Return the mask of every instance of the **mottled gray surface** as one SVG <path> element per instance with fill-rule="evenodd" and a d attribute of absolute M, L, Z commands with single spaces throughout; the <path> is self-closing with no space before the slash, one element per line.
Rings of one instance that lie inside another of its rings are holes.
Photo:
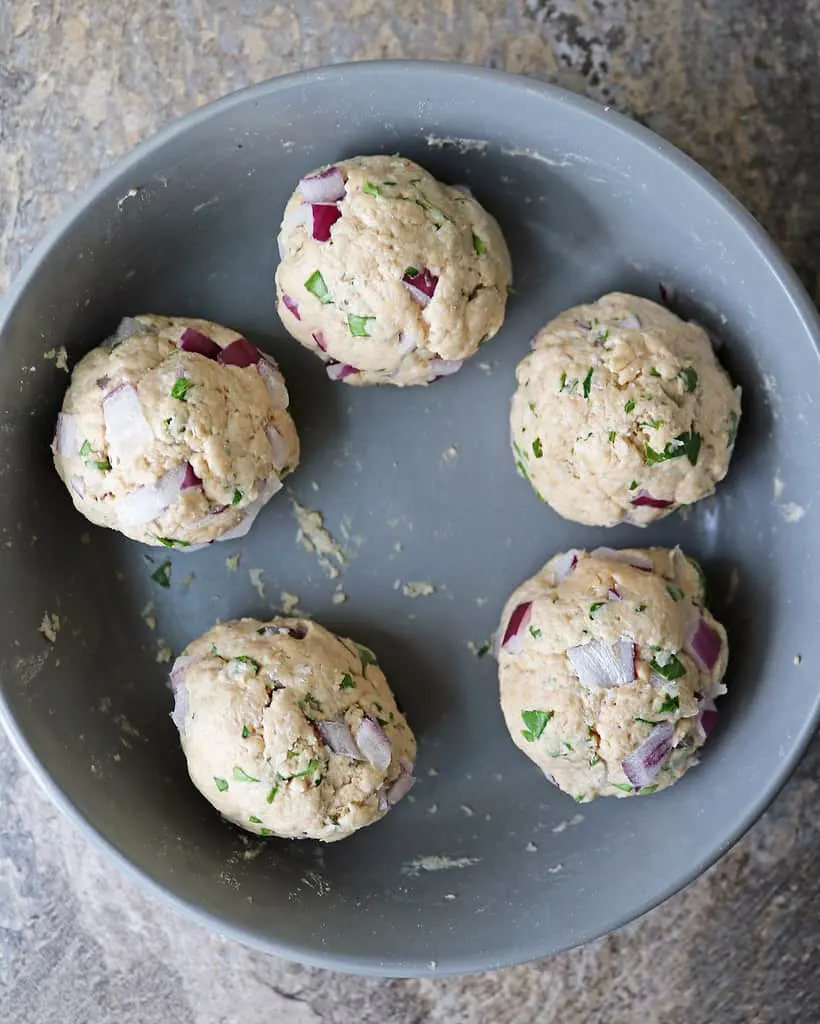
<path fill-rule="evenodd" d="M 246 0 L 75 1 L 0 0 L 0 292 L 5 288 L 44 229 L 98 171 L 168 119 L 240 86 L 305 66 L 351 59 L 402 57 L 462 59 L 553 80 L 632 113 L 697 158 L 755 212 L 791 257 L 816 299 L 819 286 L 820 190 L 816 184 L 820 0 L 405 0 L 308 0 L 292 5 Z M 816 966 L 820 936 L 820 829 L 817 824 L 819 741 L 769 813 L 713 870 L 665 905 L 619 933 L 544 963 L 473 978 L 392 982 L 351 979 L 266 958 L 204 931 L 146 897 L 96 854 L 51 808 L 0 737 L 0 1019 L 9 1024 L 88 1024 L 243 1023 L 518 1024 L 537 1022 L 740 1024 L 820 1021 L 820 985 Z"/>

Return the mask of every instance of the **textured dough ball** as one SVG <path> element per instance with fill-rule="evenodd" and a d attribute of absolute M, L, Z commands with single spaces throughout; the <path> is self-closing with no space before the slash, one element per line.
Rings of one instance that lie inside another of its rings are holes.
<path fill-rule="evenodd" d="M 501 328 L 511 276 L 510 256 L 497 223 L 468 192 L 440 183 L 416 163 L 393 155 L 351 158 L 304 178 L 286 206 L 279 238 L 281 260 L 276 275 L 279 315 L 290 334 L 325 361 L 329 377 L 355 385 L 388 383 L 401 386 L 427 383 L 455 371 Z"/>
<path fill-rule="evenodd" d="M 740 388 L 734 388 L 716 358 L 706 332 L 695 323 L 684 321 L 655 302 L 615 292 L 590 305 L 577 306 L 562 313 L 537 334 L 532 351 L 517 367 L 517 387 L 511 407 L 511 439 L 518 468 L 540 497 L 565 518 L 591 525 L 611 526 L 623 521 L 642 526 L 709 495 L 728 470 L 740 416 Z"/>
<path fill-rule="evenodd" d="M 143 315 L 123 320 L 113 337 L 86 355 L 74 368 L 58 419 L 53 448 L 55 466 L 77 508 L 90 522 L 117 530 L 142 543 L 188 549 L 218 539 L 232 539 L 246 534 L 263 505 L 282 487 L 281 479 L 299 463 L 299 440 L 288 411 L 288 393 L 276 363 L 236 332 L 205 320 Z"/>
<path fill-rule="evenodd" d="M 187 647 L 170 672 L 176 705 L 173 713 L 193 784 L 225 818 L 256 834 L 336 841 L 380 819 L 412 787 L 416 742 L 370 649 L 335 635 L 313 621 L 277 617 L 266 623 L 247 618 L 217 625 Z"/>
<path fill-rule="evenodd" d="M 513 741 L 556 786 L 582 803 L 599 796 L 646 794 L 671 785 L 693 766 L 716 716 L 714 698 L 727 691 L 722 682 L 729 657 L 725 630 L 704 607 L 704 583 L 700 567 L 678 549 L 618 550 L 602 548 L 591 552 L 571 551 L 553 558 L 536 575 L 517 587 L 504 609 L 500 630 L 499 669 L 501 707 Z"/>

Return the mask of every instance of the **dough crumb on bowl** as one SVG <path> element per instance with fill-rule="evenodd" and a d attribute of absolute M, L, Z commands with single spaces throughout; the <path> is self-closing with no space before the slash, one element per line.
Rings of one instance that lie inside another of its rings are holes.
<path fill-rule="evenodd" d="M 281 261 L 276 272 L 278 312 L 288 332 L 326 364 L 327 374 L 333 380 L 355 385 L 425 385 L 454 372 L 501 328 L 512 277 L 510 256 L 499 226 L 465 187 L 444 185 L 418 164 L 398 156 L 358 156 L 315 171 L 303 177 L 286 207 L 278 238 Z"/>
<path fill-rule="evenodd" d="M 591 552 L 573 550 L 554 556 L 539 572 L 516 589 L 505 606 L 498 635 L 501 708 L 513 742 L 542 770 L 548 781 L 581 803 L 599 796 L 648 795 L 672 784 L 694 765 L 717 716 L 715 698 L 727 691 L 723 682 L 728 660 L 727 633 L 704 606 L 705 582 L 700 566 L 678 548 L 622 549 L 599 548 Z M 552 829 L 559 832 L 574 820 Z"/>
<path fill-rule="evenodd" d="M 707 332 L 694 322 L 686 322 L 655 302 L 622 293 L 612 293 L 591 304 L 573 307 L 552 320 L 536 335 L 530 352 L 516 370 L 517 385 L 510 411 L 511 443 L 518 470 L 542 499 L 565 518 L 589 525 L 610 526 L 623 522 L 644 526 L 712 494 L 728 471 L 740 419 L 740 388 L 735 388 L 716 358 Z"/>
<path fill-rule="evenodd" d="M 185 648 L 169 673 L 175 702 L 172 718 L 178 729 L 192 782 L 226 819 L 257 835 L 337 841 L 382 818 L 412 788 L 416 741 L 395 700 L 373 651 L 305 619 L 278 617 L 266 622 L 249 618 L 218 624 Z"/>
<path fill-rule="evenodd" d="M 126 317 L 108 340 L 90 352 L 74 367 L 58 419 L 53 445 L 54 463 L 78 511 L 95 524 L 111 528 L 146 544 L 190 551 L 214 541 L 244 537 L 265 504 L 283 487 L 281 481 L 299 462 L 299 438 L 288 411 L 289 395 L 276 363 L 237 332 L 205 320 L 145 315 Z"/>

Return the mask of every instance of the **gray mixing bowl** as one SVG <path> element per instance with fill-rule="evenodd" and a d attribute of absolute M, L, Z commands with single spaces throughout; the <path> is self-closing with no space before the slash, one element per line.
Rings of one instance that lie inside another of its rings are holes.
<path fill-rule="evenodd" d="M 383 63 L 326 68 L 277 80 L 229 97 L 176 123 L 119 163 L 46 241 L 18 279 L 2 321 L 0 547 L 2 717 L 21 753 L 52 796 L 117 862 L 207 924 L 264 950 L 326 967 L 392 975 L 473 971 L 540 957 L 598 936 L 662 901 L 721 855 L 765 808 L 794 766 L 818 719 L 817 532 L 820 386 L 817 315 L 791 272 L 761 229 L 708 175 L 653 134 L 605 109 L 544 84 L 458 65 Z M 578 806 L 551 787 L 509 741 L 498 706 L 495 664 L 473 653 L 491 633 L 510 589 L 554 552 L 573 546 L 678 543 L 703 561 L 733 645 L 727 696 L 701 764 L 672 789 L 656 796 Z M 52 468 L 48 444 L 67 379 L 43 353 L 65 344 L 72 363 L 113 330 L 121 316 L 146 311 L 201 316 L 232 325 L 275 355 L 288 378 L 305 453 L 289 494 L 318 511 L 349 556 L 335 581 L 299 543 L 288 496 L 273 500 L 246 539 L 193 554 L 171 551 L 172 585 L 164 591 L 149 576 L 164 556 L 81 520 Z M 255 840 L 224 823 L 189 783 L 173 725 L 162 647 L 178 650 L 221 616 L 268 615 L 284 591 L 332 629 L 352 635 L 375 649 L 420 740 L 417 788 L 388 818 L 338 845 Z M 501 222 L 513 253 L 516 287 L 503 332 L 459 373 L 426 389 L 356 389 L 330 383 L 318 361 L 289 339 L 274 313 L 275 238 L 284 203 L 303 171 L 352 154 L 398 151 L 420 162 L 445 181 L 468 184 Z M 724 361 L 744 389 L 744 416 L 734 464 L 717 497 L 643 532 L 628 526 L 606 531 L 572 525 L 549 512 L 516 475 L 506 436 L 513 371 L 537 328 L 561 308 L 618 287 L 657 297 L 659 280 L 675 286 L 678 310 L 703 322 L 725 339 Z M 54 644 L 39 629 L 45 612 L 60 617 Z M 402 583 L 431 582 L 434 594 L 408 598 Z M 259 569 L 264 598 L 248 573 Z M 333 603 L 339 583 L 349 599 Z"/>

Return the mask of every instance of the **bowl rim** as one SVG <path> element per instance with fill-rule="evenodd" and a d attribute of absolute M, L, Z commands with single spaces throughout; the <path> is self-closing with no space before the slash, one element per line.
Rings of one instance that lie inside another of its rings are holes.
<path fill-rule="evenodd" d="M 20 298 L 61 237 L 82 217 L 93 202 L 140 161 L 190 129 L 237 106 L 290 89 L 307 87 L 330 78 L 351 79 L 433 74 L 448 79 L 493 81 L 511 90 L 527 92 L 572 109 L 579 116 L 600 123 L 609 122 L 631 143 L 676 167 L 725 211 L 764 259 L 820 355 L 820 316 L 794 270 L 764 228 L 734 196 L 697 162 L 650 129 L 607 106 L 553 84 L 504 71 L 449 61 L 376 60 L 317 66 L 278 76 L 234 91 L 174 119 L 114 161 L 73 200 L 24 261 L 0 306 L 0 340 Z M 103 836 L 42 763 L 13 716 L 0 679 L 0 720 L 17 754 L 49 798 L 91 844 L 137 884 L 145 895 L 155 896 L 184 916 L 248 947 L 310 966 L 352 974 L 397 978 L 434 977 L 471 974 L 523 964 L 575 948 L 618 929 L 658 907 L 710 868 L 755 824 L 789 780 L 820 723 L 820 695 L 768 786 L 756 796 L 737 826 L 698 859 L 682 877 L 609 923 L 605 933 L 591 927 L 571 943 L 549 949 L 517 946 L 516 951 L 501 957 L 457 956 L 440 963 L 398 958 L 387 962 L 356 954 L 324 953 L 319 945 L 264 937 L 227 921 L 182 896 L 133 863 L 118 845 Z"/>

